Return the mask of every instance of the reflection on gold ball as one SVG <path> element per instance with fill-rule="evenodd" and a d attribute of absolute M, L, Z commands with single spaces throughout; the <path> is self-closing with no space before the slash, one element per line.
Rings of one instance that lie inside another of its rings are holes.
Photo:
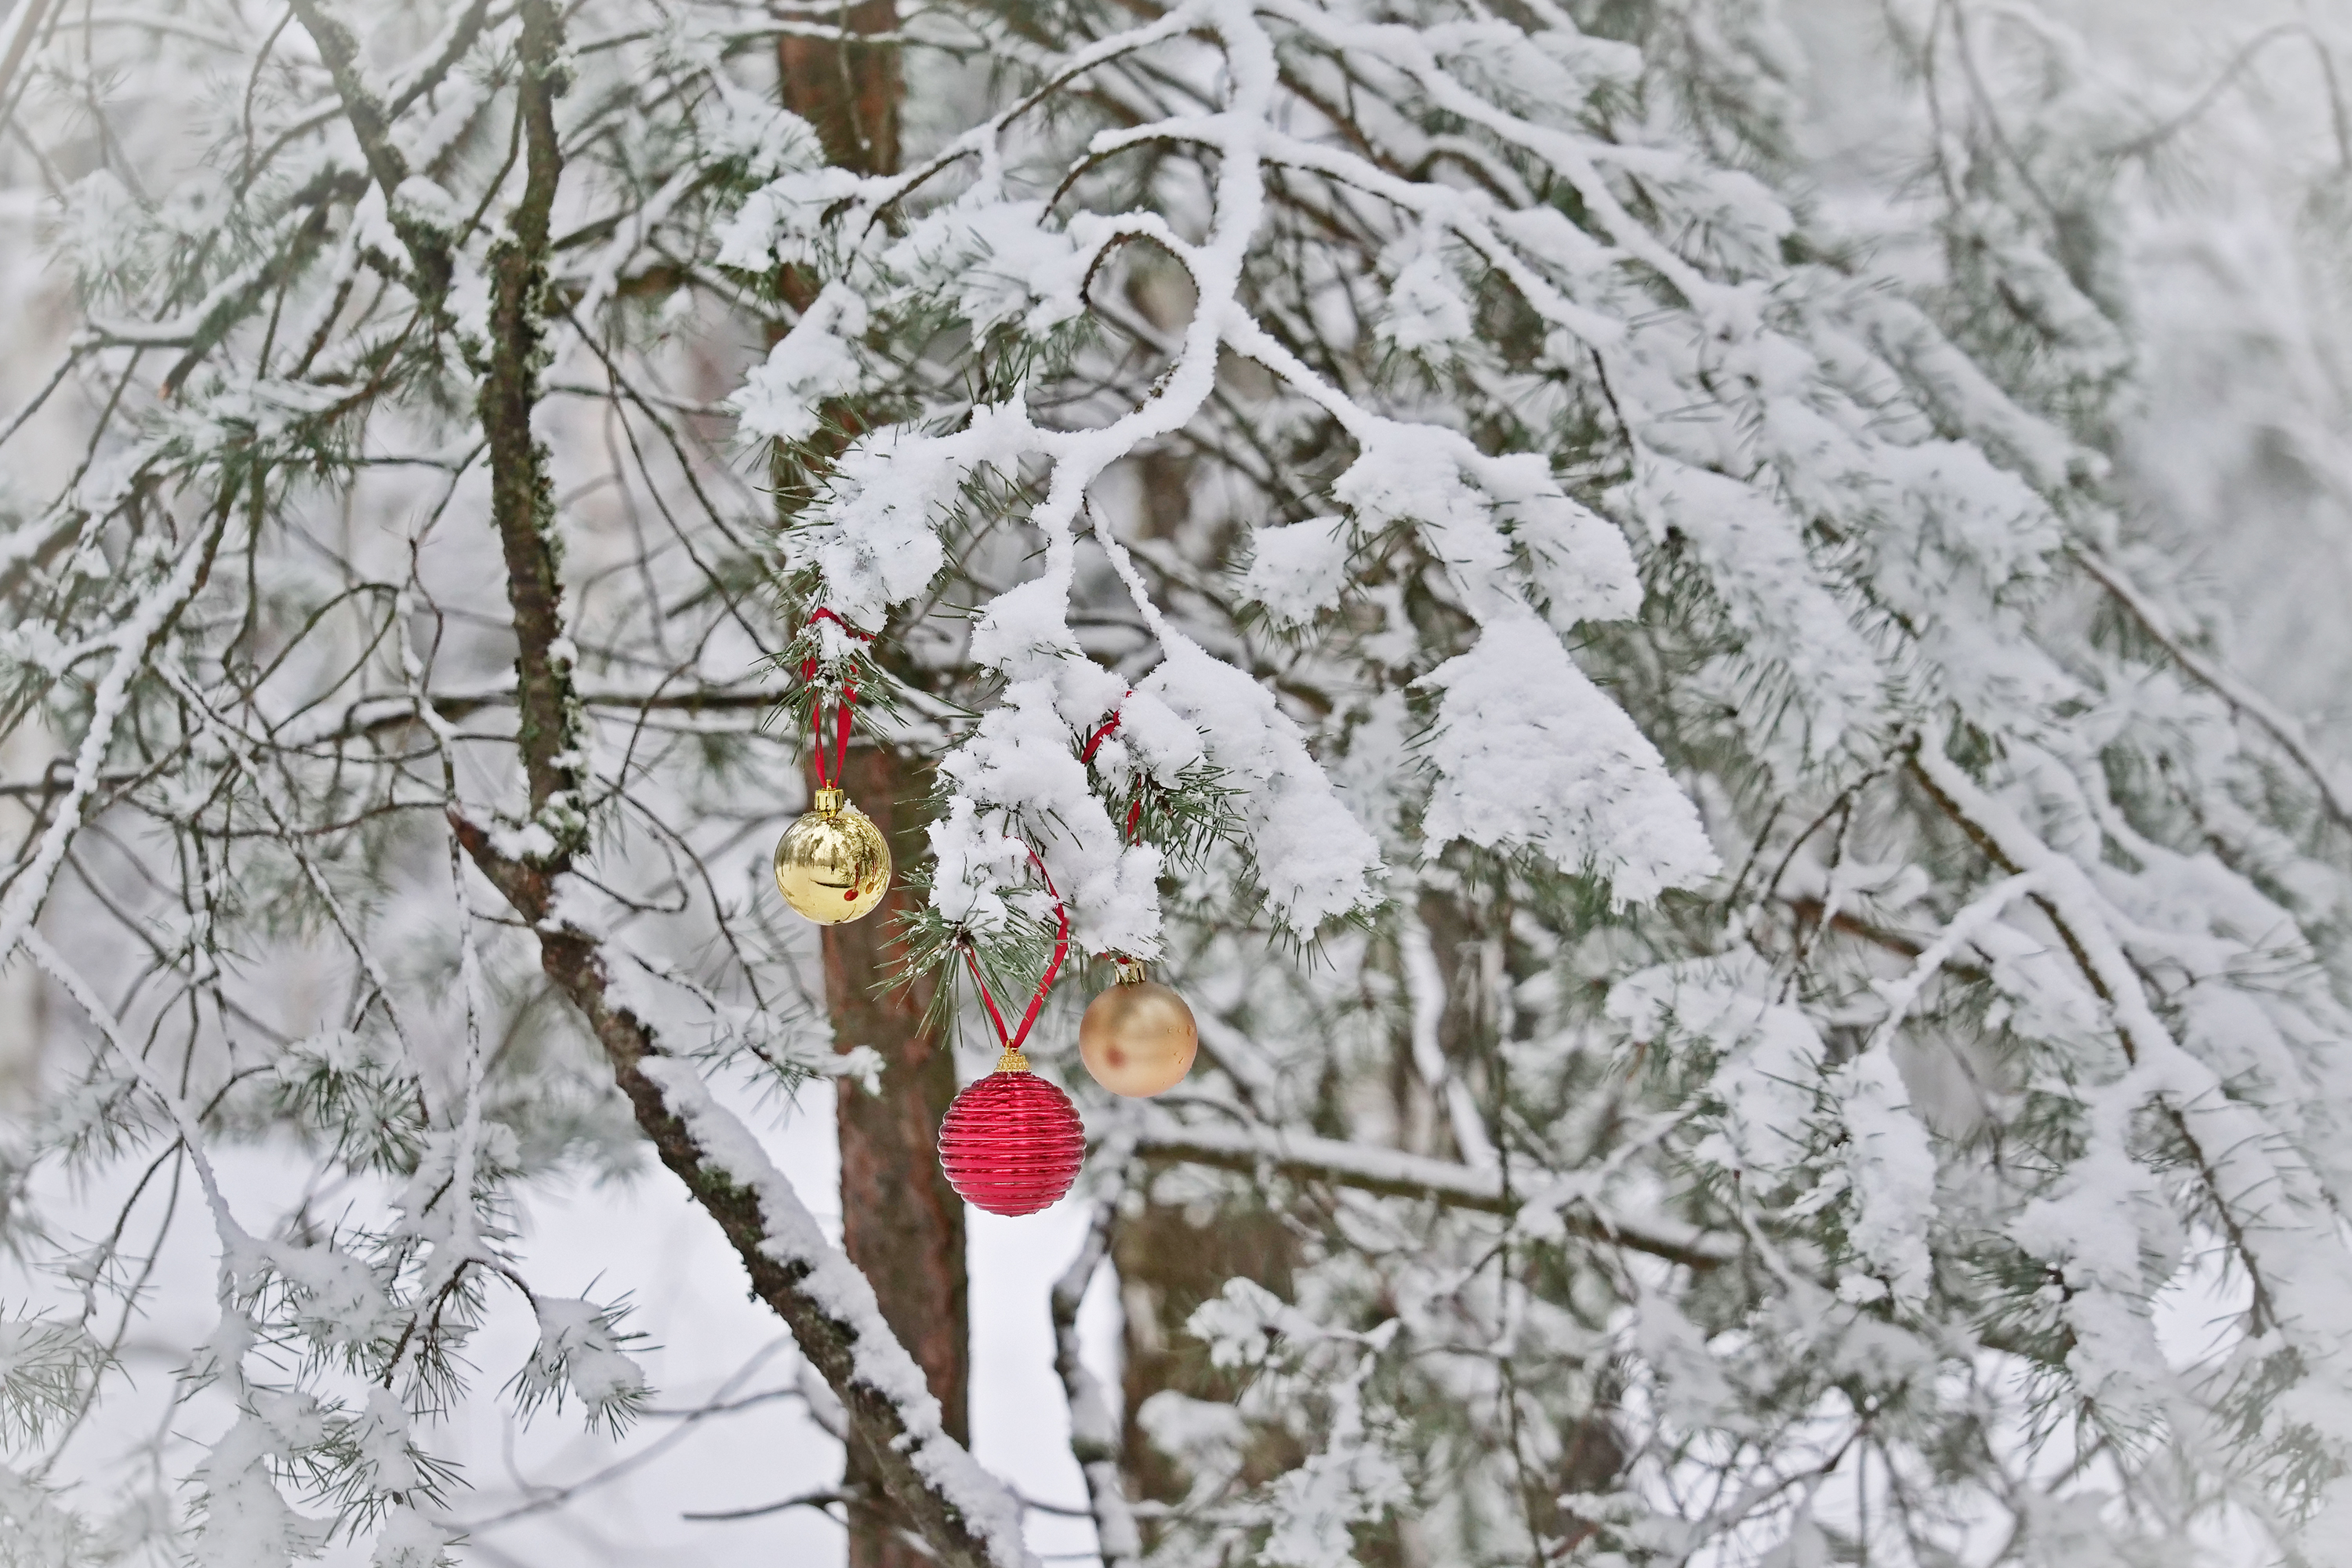
<path fill-rule="evenodd" d="M 858 809 L 841 801 L 838 791 L 820 790 L 817 807 L 801 816 L 780 839 L 773 858 L 774 876 L 785 900 L 800 914 L 821 924 L 838 924 L 860 919 L 877 906 L 887 890 L 893 868 L 888 847 L 879 829 Z"/>
<path fill-rule="evenodd" d="M 1156 983 L 1139 980 L 1115 984 L 1096 998 L 1082 1017 L 1079 1039 L 1082 1060 L 1095 1081 L 1112 1092 L 1125 1097 L 1148 1098 L 1170 1089 L 1186 1075 L 1196 1056 L 1198 1037 L 1192 1012 L 1176 992 Z"/>

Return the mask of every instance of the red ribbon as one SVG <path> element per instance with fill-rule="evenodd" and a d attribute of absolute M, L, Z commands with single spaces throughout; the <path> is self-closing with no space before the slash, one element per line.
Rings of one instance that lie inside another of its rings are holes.
<path fill-rule="evenodd" d="M 1081 751 L 1080 759 L 1083 763 L 1091 763 L 1102 742 L 1119 729 L 1122 715 L 1120 710 L 1115 709 L 1107 721 L 1091 733 Z M 1143 803 L 1139 794 L 1130 806 L 1126 824 L 1126 835 L 1130 845 L 1138 841 Z"/>
<path fill-rule="evenodd" d="M 1091 763 L 1101 743 L 1118 729 L 1121 721 L 1121 712 L 1114 710 L 1107 721 L 1097 728 L 1087 742 L 1081 752 L 1081 762 Z"/>
<path fill-rule="evenodd" d="M 852 725 L 852 707 L 855 698 L 855 688 L 845 684 L 842 700 L 836 709 L 836 731 L 834 760 L 830 778 L 826 771 L 822 726 L 823 699 L 821 693 L 812 699 L 813 759 L 818 787 L 838 787 L 844 770 Z"/>
<path fill-rule="evenodd" d="M 827 777 L 823 734 L 823 692 L 812 694 L 812 733 L 813 761 L 818 787 L 838 787 L 844 773 L 852 724 L 852 710 L 856 694 L 854 685 L 845 681 L 841 700 L 836 708 L 836 731 L 831 776 Z M 851 637 L 870 644 L 873 636 L 859 631 L 829 607 L 820 607 L 812 614 L 806 625 L 813 626 L 822 620 L 831 620 Z M 820 662 L 812 657 L 803 660 L 800 670 L 804 680 L 814 680 Z"/>
<path fill-rule="evenodd" d="M 1058 930 L 1054 954 L 1016 1030 L 1009 1032 L 968 942 L 961 943 L 965 960 L 1003 1050 L 1018 1050 L 1038 1016 L 1068 952 L 1069 921 L 1067 912 L 1041 859 L 1033 847 L 1028 854 L 1055 906 Z"/>

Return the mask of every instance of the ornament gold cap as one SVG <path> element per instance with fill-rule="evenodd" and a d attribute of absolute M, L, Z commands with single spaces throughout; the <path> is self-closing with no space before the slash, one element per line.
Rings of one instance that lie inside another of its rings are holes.
<path fill-rule="evenodd" d="M 1129 985 L 1140 984 L 1148 978 L 1143 963 L 1122 953 L 1109 954 L 1117 969 L 1117 984 Z"/>
<path fill-rule="evenodd" d="M 845 797 L 843 790 L 834 786 L 820 786 L 814 791 L 811 810 L 827 816 L 838 814 L 845 805 Z"/>
<path fill-rule="evenodd" d="M 1001 1055 L 995 1069 L 1000 1072 L 1026 1072 L 1031 1070 L 1024 1053 L 1016 1047 L 1007 1047 Z"/>

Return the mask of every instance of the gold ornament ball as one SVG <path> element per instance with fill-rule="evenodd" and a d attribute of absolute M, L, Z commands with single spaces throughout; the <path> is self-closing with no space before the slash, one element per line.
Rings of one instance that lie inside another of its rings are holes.
<path fill-rule="evenodd" d="M 840 924 L 864 917 L 879 904 L 889 886 L 893 864 L 887 841 L 873 822 L 832 787 L 816 790 L 814 807 L 796 821 L 779 840 L 772 861 L 777 884 L 786 901 L 797 912 L 820 924 Z"/>
<path fill-rule="evenodd" d="M 1149 1098 L 1167 1091 L 1185 1077 L 1197 1053 L 1197 1029 L 1192 1010 L 1176 992 L 1163 985 L 1138 978 L 1118 982 L 1097 997 L 1083 1016 L 1079 1034 L 1080 1054 L 1089 1074 L 1104 1088 L 1124 1097 Z"/>

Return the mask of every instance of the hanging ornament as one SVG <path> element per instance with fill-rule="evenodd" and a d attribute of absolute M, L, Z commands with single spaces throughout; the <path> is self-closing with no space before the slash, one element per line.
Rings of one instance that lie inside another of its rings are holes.
<path fill-rule="evenodd" d="M 1068 949 L 1069 918 L 1055 894 L 1058 928 L 1055 952 L 1017 1029 L 1008 1031 L 969 943 L 961 948 L 992 1025 L 1003 1048 L 995 1071 L 963 1089 L 942 1120 L 937 1148 L 949 1184 L 966 1201 L 992 1214 L 1016 1217 L 1045 1208 L 1069 1192 L 1084 1157 L 1085 1139 L 1082 1121 L 1067 1096 L 1055 1085 L 1030 1071 L 1021 1047 L 1038 1016 Z M 1032 858 L 1051 894 L 1054 886 L 1033 851 Z"/>
<path fill-rule="evenodd" d="M 937 1148 L 949 1183 L 965 1201 L 995 1215 L 1017 1216 L 1045 1209 L 1068 1192 L 1081 1165 L 1085 1146 L 1084 1128 L 1075 1106 L 1058 1087 L 1029 1070 L 1023 1052 L 1009 1048 L 1002 1054 L 996 1070 L 962 1089 L 943 1119 Z"/>
<path fill-rule="evenodd" d="M 1186 1077 L 1198 1051 L 1197 1027 L 1191 1008 L 1174 990 L 1146 978 L 1141 964 L 1118 957 L 1118 980 L 1096 998 L 1083 1015 L 1079 1036 L 1080 1054 L 1087 1071 L 1099 1085 L 1116 1094 L 1131 1098 L 1149 1098 L 1163 1093 Z"/>
<path fill-rule="evenodd" d="M 773 858 L 774 874 L 782 894 L 795 911 L 820 924 L 838 924 L 860 919 L 878 905 L 887 890 L 893 868 L 887 844 L 878 827 L 835 787 L 821 786 L 815 791 L 812 809 L 800 817 L 780 839 Z"/>
<path fill-rule="evenodd" d="M 827 774 L 823 723 L 824 696 L 821 690 L 811 699 L 813 758 L 817 782 L 810 808 L 781 837 L 773 856 L 774 877 L 784 900 L 796 912 L 821 924 L 839 924 L 859 919 L 876 908 L 887 891 L 893 869 L 887 841 L 875 824 L 845 798 L 841 784 L 850 735 L 855 687 L 845 684 L 835 709 L 835 737 L 830 778 Z M 819 608 L 809 620 L 831 619 L 851 636 L 870 641 L 828 608 Z M 801 667 L 803 679 L 814 679 L 818 661 L 810 658 Z"/>
<path fill-rule="evenodd" d="M 1097 997 L 1085 1013 L 1080 1026 L 1080 1052 L 1087 1070 L 1101 1087 L 1127 1098 L 1149 1098 L 1163 1093 L 1185 1077 L 1197 1055 L 1198 1031 L 1191 1009 L 1175 991 L 1147 979 L 1140 963 L 1115 953 L 1118 982 Z M 1091 764 L 1101 744 L 1119 729 L 1123 713 L 1116 709 L 1086 741 L 1079 758 Z M 1144 796 L 1139 792 L 1129 806 L 1124 829 L 1129 844 L 1139 839 Z"/>

